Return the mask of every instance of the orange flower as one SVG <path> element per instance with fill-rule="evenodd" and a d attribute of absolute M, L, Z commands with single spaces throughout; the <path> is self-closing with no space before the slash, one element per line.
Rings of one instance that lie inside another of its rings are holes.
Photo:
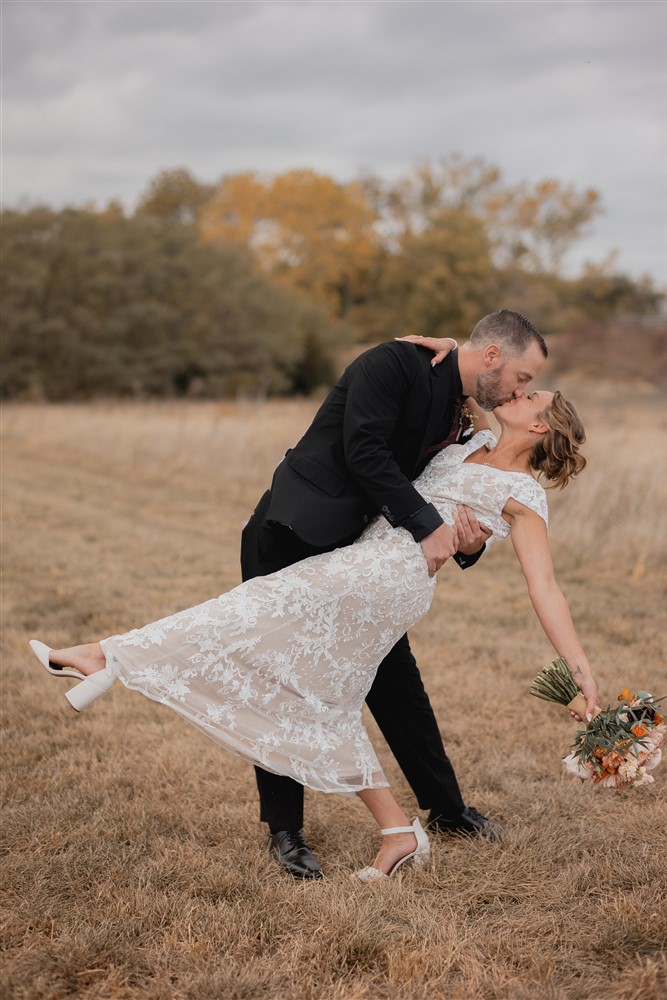
<path fill-rule="evenodd" d="M 612 775 L 616 773 L 619 767 L 623 763 L 624 757 L 616 750 L 612 750 L 606 755 L 602 761 L 602 767 L 606 774 Z"/>
<path fill-rule="evenodd" d="M 656 712 L 654 719 L 656 725 L 660 725 L 664 724 L 664 718 L 661 714 Z"/>
<path fill-rule="evenodd" d="M 631 731 L 635 736 L 640 737 L 646 735 L 648 731 L 643 725 L 638 724 L 633 727 Z"/>
<path fill-rule="evenodd" d="M 632 703 L 636 699 L 636 695 L 630 693 L 629 689 L 626 687 L 618 697 L 617 701 L 626 701 Z"/>

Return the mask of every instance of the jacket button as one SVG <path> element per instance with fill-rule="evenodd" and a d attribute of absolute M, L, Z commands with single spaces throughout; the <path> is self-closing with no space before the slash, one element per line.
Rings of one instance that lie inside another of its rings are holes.
<path fill-rule="evenodd" d="M 369 516 L 365 514 L 364 514 L 362 518 L 362 522 L 366 525 L 369 521 Z"/>

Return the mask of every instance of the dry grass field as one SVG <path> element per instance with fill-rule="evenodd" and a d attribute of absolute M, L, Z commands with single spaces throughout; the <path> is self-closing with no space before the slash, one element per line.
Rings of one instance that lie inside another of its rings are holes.
<path fill-rule="evenodd" d="M 457 838 L 434 841 L 431 867 L 378 886 L 353 884 L 347 873 L 371 860 L 378 836 L 356 798 L 307 793 L 307 834 L 329 877 L 321 884 L 296 884 L 283 877 L 266 856 L 251 767 L 225 753 L 166 709 L 119 686 L 79 718 L 69 710 L 58 681 L 47 678 L 26 647 L 33 635 L 57 646 L 104 637 L 206 599 L 239 582 L 238 550 L 241 527 L 285 448 L 299 436 L 315 407 L 310 401 L 249 404 L 177 403 L 4 407 L 4 639 L 2 703 L 4 730 L 3 997 L 9 1000 L 60 1000 L 65 997 L 182 1000 L 663 1000 L 667 995 L 666 764 L 651 787 L 616 793 L 598 791 L 562 774 L 560 760 L 576 730 L 565 712 L 527 696 L 529 681 L 553 654 L 532 613 L 510 544 L 498 545 L 469 572 L 445 566 L 431 614 L 414 629 L 413 644 L 467 801 L 507 826 L 502 845 Z M 611 701 L 626 683 L 665 694 L 665 399 L 646 383 L 627 389 L 569 378 L 564 387 L 578 403 L 588 429 L 590 467 L 563 495 L 552 496 L 552 542 L 558 573 L 605 699 Z M 383 763 L 407 812 L 414 813 L 414 799 L 378 735 Z"/>

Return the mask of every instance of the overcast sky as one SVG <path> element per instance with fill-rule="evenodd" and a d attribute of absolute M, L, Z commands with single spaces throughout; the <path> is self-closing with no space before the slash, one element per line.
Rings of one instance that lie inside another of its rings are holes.
<path fill-rule="evenodd" d="M 225 173 L 248 169 L 272 173 L 295 167 L 311 167 L 346 180 L 363 170 L 394 178 L 417 162 L 457 151 L 499 165 L 509 182 L 551 177 L 601 191 L 606 212 L 572 257 L 572 267 L 619 249 L 619 267 L 633 275 L 650 272 L 662 286 L 667 280 L 666 145 L 666 5 L 663 0 L 492 0 L 434 0 L 303 0 L 232 0 L 3 0 L 3 203 L 14 206 L 22 199 L 59 205 L 121 198 L 130 208 L 158 170 L 184 165 L 200 180 L 213 181 Z"/>

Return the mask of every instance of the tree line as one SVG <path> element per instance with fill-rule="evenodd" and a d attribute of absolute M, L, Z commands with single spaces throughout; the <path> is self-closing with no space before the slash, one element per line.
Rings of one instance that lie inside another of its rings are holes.
<path fill-rule="evenodd" d="M 498 169 L 481 160 L 453 158 L 419 167 L 392 183 L 370 175 L 345 184 L 311 170 L 297 170 L 270 177 L 251 172 L 226 176 L 217 184 L 202 183 L 184 169 L 165 171 L 152 180 L 131 214 L 118 203 L 58 210 L 42 205 L 2 211 L 2 363 L 0 390 L 5 398 L 85 399 L 97 395 L 130 396 L 195 394 L 220 397 L 306 393 L 333 380 L 340 350 L 355 343 L 373 343 L 410 332 L 465 337 L 479 317 L 499 307 L 520 309 L 547 334 L 576 328 L 591 320 L 606 323 L 623 313 L 650 314 L 660 306 L 661 296 L 649 279 L 635 281 L 615 269 L 613 258 L 586 266 L 576 278 L 564 274 L 565 257 L 602 209 L 595 190 L 578 191 L 555 180 L 508 186 Z"/>

